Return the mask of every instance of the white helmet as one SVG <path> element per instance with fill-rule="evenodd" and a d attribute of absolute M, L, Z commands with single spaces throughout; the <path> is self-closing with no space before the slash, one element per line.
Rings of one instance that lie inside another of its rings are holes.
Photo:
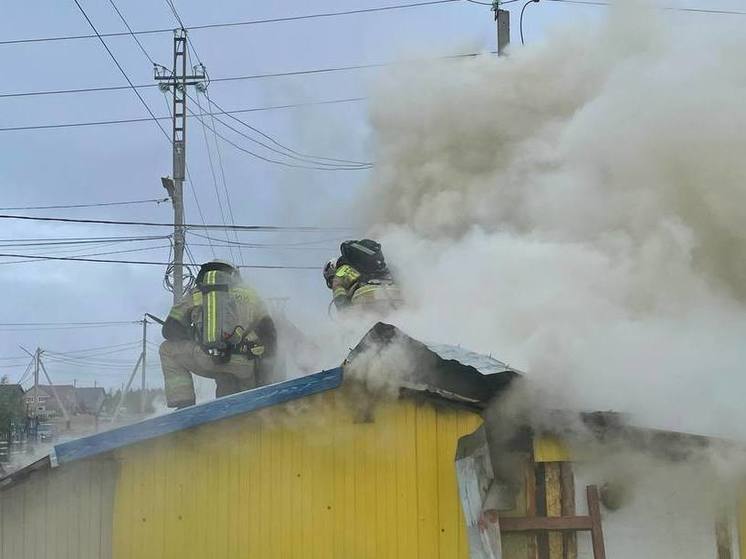
<path fill-rule="evenodd" d="M 331 289 L 332 285 L 333 278 L 336 272 L 337 264 L 337 259 L 333 258 L 328 261 L 325 266 L 323 272 L 324 278 L 326 282 L 327 287 Z"/>

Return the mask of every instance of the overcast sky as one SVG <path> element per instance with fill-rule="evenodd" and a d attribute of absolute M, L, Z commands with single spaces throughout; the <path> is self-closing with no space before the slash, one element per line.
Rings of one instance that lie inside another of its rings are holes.
<path fill-rule="evenodd" d="M 138 356 L 141 325 L 104 325 L 98 328 L 18 327 L 11 324 L 32 322 L 137 321 L 147 312 L 166 315 L 172 295 L 163 289 L 163 266 L 66 262 L 18 262 L 18 258 L 0 257 L 0 285 L 3 301 L 0 317 L 0 371 L 17 381 L 28 361 L 19 345 L 31 350 L 39 346 L 50 352 L 47 366 L 56 383 L 121 385 Z M 463 2 L 354 15 L 193 31 L 190 36 L 212 79 L 394 61 L 495 50 L 495 31 L 489 7 Z M 153 122 L 0 132 L 0 207 L 102 203 L 164 197 L 159 177 L 171 174 L 171 147 Z M 288 168 L 260 161 L 222 142 L 219 148 L 236 223 L 354 227 L 357 219 L 345 209 L 371 176 L 369 171 L 324 171 Z M 0 45 L 3 75 L 0 94 L 127 84 L 97 39 Z M 365 101 L 250 112 L 238 116 L 295 150 L 322 156 L 365 161 L 374 158 Z M 267 297 L 290 297 L 290 311 L 326 317 L 328 294 L 318 270 L 334 253 L 344 233 L 324 231 L 301 234 L 240 233 L 243 242 L 308 245 L 243 250 L 244 263 L 314 266 L 314 270 L 249 270 L 245 274 Z M 226 111 L 370 96 L 380 68 L 296 76 L 213 82 L 208 91 Z M 139 249 L 100 257 L 164 262 L 169 258 L 168 239 L 68 247 L 8 247 L 20 239 L 168 235 L 164 228 L 24 222 L 2 219 L 0 253 L 74 256 Z M 0 98 L 0 128 L 147 117 L 147 112 L 130 89 L 118 91 Z M 186 26 L 281 17 L 398 4 L 392 0 L 249 2 L 177 0 L 176 5 Z M 0 40 L 91 33 L 73 1 L 51 2 L 6 2 L 0 22 Z M 206 223 L 222 223 L 202 127 L 192 118 L 188 130 L 188 163 Z M 171 204 L 151 204 L 75 209 L 1 211 L 6 214 L 164 222 L 171 220 Z M 527 8 L 524 32 L 527 42 L 540 41 L 548 26 L 579 18 L 594 22 L 605 8 L 544 2 Z M 132 0 L 117 4 L 134 30 L 174 27 L 176 22 L 164 2 Z M 131 36 L 105 39 L 135 84 L 152 83 L 152 67 Z M 79 0 L 101 33 L 125 30 L 107 0 Z M 139 36 L 152 59 L 170 68 L 173 42 L 169 33 Z M 167 115 L 167 105 L 157 87 L 139 90 L 155 115 Z M 197 262 L 213 256 L 205 238 L 187 237 Z M 149 386 L 162 384 L 156 350 L 150 349 Z M 185 187 L 188 223 L 202 222 L 190 189 Z M 518 49 L 518 13 L 523 2 L 512 3 L 513 41 Z M 222 131 L 238 145 L 272 155 L 229 131 Z M 99 347 L 84 358 L 52 354 Z M 223 192 L 215 144 L 210 143 L 219 189 Z M 160 343 L 159 329 L 151 326 L 149 340 Z M 217 257 L 232 258 L 227 248 L 216 247 Z"/>

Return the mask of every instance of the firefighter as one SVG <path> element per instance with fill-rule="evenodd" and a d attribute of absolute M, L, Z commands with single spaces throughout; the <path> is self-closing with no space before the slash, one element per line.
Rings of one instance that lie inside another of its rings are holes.
<path fill-rule="evenodd" d="M 379 243 L 369 239 L 344 241 L 340 248 L 342 254 L 339 258 L 330 260 L 324 268 L 324 277 L 328 288 L 332 290 L 333 303 L 339 311 L 351 309 L 382 314 L 399 307 L 402 302 L 400 292 L 387 266 Z"/>
<path fill-rule="evenodd" d="M 242 283 L 238 268 L 227 262 L 216 260 L 204 264 L 197 275 L 195 288 L 171 309 L 162 329 L 165 340 L 159 348 L 168 407 L 182 408 L 196 403 L 192 374 L 216 380 L 216 398 L 252 388 L 269 375 L 277 344 L 275 325 L 264 303 L 253 289 Z"/>

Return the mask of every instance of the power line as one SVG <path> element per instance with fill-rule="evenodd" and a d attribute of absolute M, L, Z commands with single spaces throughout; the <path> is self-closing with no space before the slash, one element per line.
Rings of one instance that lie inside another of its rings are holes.
<path fill-rule="evenodd" d="M 15 327 L 64 326 L 104 326 L 140 324 L 143 322 L 129 320 L 127 321 L 90 321 L 68 322 L 18 322 L 0 323 L 0 327 Z"/>
<path fill-rule="evenodd" d="M 211 83 L 299 76 L 332 73 L 365 69 L 373 69 L 415 63 L 433 61 L 476 57 L 488 53 L 464 53 L 455 55 L 418 59 L 414 59 L 395 62 L 389 62 L 315 68 L 277 72 L 252 74 L 209 79 Z M 129 90 L 130 86 L 100 86 L 96 87 L 44 90 L 0 94 L 0 98 L 84 93 Z M 148 83 L 135 85 L 136 89 L 142 89 L 158 87 L 158 84 Z"/>
<path fill-rule="evenodd" d="M 74 0 L 76 5 L 103 46 L 129 85 L 158 127 L 170 143 L 172 142 L 167 133 L 157 118 L 138 91 L 127 74 L 102 37 L 81 5 L 78 0 Z"/>
<path fill-rule="evenodd" d="M 160 249 L 169 248 L 169 245 L 158 245 L 160 246 L 155 246 L 115 251 L 111 251 L 82 254 L 76 254 L 74 258 L 80 258 L 98 256 L 105 256 L 119 254 L 139 252 Z M 0 265 L 35 262 L 40 260 L 36 257 L 52 258 L 52 255 L 46 254 L 48 255 L 35 255 L 28 257 L 28 259 L 5 261 L 0 261 Z M 60 254 L 69 254 L 70 251 L 63 252 Z M 57 255 L 61 253 L 53 253 Z"/>
<path fill-rule="evenodd" d="M 220 138 L 227 143 L 240 151 L 265 162 L 291 168 L 331 171 L 346 171 L 351 170 L 355 171 L 360 170 L 366 170 L 372 167 L 372 165 L 365 167 L 361 166 L 357 167 L 326 167 L 319 164 L 313 165 L 297 164 L 279 160 L 264 156 L 241 146 L 231 140 L 218 132 L 213 128 L 208 125 L 192 110 L 188 109 L 189 113 L 200 121 L 212 131 Z M 248 136 L 237 130 L 219 119 L 218 120 L 222 124 L 242 136 L 246 137 Z"/>
<path fill-rule="evenodd" d="M 136 35 L 130 27 L 128 23 L 116 5 L 113 0 L 109 0 L 110 5 L 111 5 L 127 29 L 129 33 L 135 41 L 140 49 L 143 53 L 148 59 L 151 64 L 155 66 L 155 63 Z"/>
<path fill-rule="evenodd" d="M 0 257 L 25 258 L 33 260 L 68 261 L 98 263 L 118 263 L 123 264 L 146 265 L 169 266 L 170 262 L 137 261 L 131 260 L 122 260 L 102 259 L 75 257 L 49 256 L 16 254 L 0 253 Z M 279 265 L 239 265 L 238 268 L 255 269 L 264 269 L 309 270 L 318 270 L 318 266 L 301 266 Z"/>
<path fill-rule="evenodd" d="M 185 27 L 186 30 L 199 30 L 276 23 L 341 16 L 389 11 L 438 5 L 459 2 L 463 0 L 432 0 L 422 2 L 366 8 L 354 10 L 331 12 L 326 12 L 293 16 L 221 23 L 207 24 Z M 99 34 L 94 35 L 73 35 L 31 38 L 0 41 L 0 45 L 6 45 L 87 39 L 97 38 Z M 173 28 L 161 28 L 157 29 L 133 31 L 132 34 L 137 35 L 172 33 Z M 100 33 L 101 38 L 129 36 L 129 32 Z"/>
<path fill-rule="evenodd" d="M 241 249 L 245 248 L 252 249 L 266 249 L 275 251 L 280 250 L 314 251 L 318 251 L 328 253 L 335 250 L 334 248 L 328 247 L 285 247 L 277 246 L 271 247 L 251 246 L 247 246 L 247 244 L 241 243 L 236 243 L 233 241 L 228 242 L 224 240 L 219 240 L 214 246 L 220 248 L 230 248 L 231 246 L 236 247 Z M 197 243 L 191 242 L 189 246 L 202 247 L 207 247 L 212 245 L 205 243 Z"/>
<path fill-rule="evenodd" d="M 312 155 L 302 153 L 282 144 L 272 137 L 264 132 L 227 112 L 219 105 L 210 99 L 208 94 L 208 100 L 210 104 L 211 113 L 214 114 L 212 110 L 212 106 L 216 107 L 220 112 L 251 130 L 259 134 L 280 148 L 305 160 L 316 160 L 320 161 L 325 160 L 332 163 L 339 163 L 357 166 L 366 166 L 371 164 L 368 162 L 361 162 L 352 160 L 332 158 Z M 215 127 L 213 118 L 213 127 Z"/>
<path fill-rule="evenodd" d="M 492 2 L 484 2 L 476 0 L 465 0 L 470 3 L 493 7 L 496 5 Z M 518 0 L 500 0 L 499 2 L 499 6 L 501 6 L 520 1 Z"/>
<path fill-rule="evenodd" d="M 168 7 L 169 7 L 178 23 L 181 29 L 184 29 L 184 25 L 178 13 L 172 0 L 165 0 Z"/>
<path fill-rule="evenodd" d="M 190 110 L 190 113 L 194 116 L 217 136 L 238 149 L 248 154 L 268 162 L 287 166 L 320 170 L 363 170 L 371 168 L 374 164 L 368 163 L 356 162 L 342 165 L 314 159 L 302 155 L 300 156 L 278 150 L 267 144 L 237 129 L 219 118 L 212 116 L 213 123 L 212 127 L 204 123 L 204 119 L 200 116 Z M 249 150 L 242 148 L 218 133 L 214 124 L 215 120 L 240 136 L 264 148 L 273 153 L 301 162 L 300 165 L 290 163 L 265 157 Z M 239 120 L 238 121 L 252 129 L 266 136 L 267 135 Z M 283 147 L 287 152 L 290 148 Z M 273 140 L 276 144 L 283 145 Z"/>
<path fill-rule="evenodd" d="M 524 13 L 526 9 L 529 4 L 539 2 L 539 0 L 527 0 L 524 4 L 522 8 L 520 13 L 519 24 L 520 36 L 522 45 L 525 45 L 523 30 L 523 25 Z"/>
<path fill-rule="evenodd" d="M 93 347 L 74 350 L 70 350 L 62 352 L 57 352 L 50 350 L 45 350 L 46 353 L 49 353 L 63 355 L 71 355 L 75 354 L 93 352 L 91 351 L 107 350 L 115 348 L 123 348 L 131 346 L 138 346 L 141 344 L 141 340 L 132 340 L 134 341 L 124 343 Z"/>
<path fill-rule="evenodd" d="M 213 135 L 217 153 L 220 171 L 221 181 L 225 193 L 228 206 L 230 220 L 232 225 L 236 226 L 235 218 L 228 188 L 220 143 L 216 135 Z M 205 90 L 205 96 L 208 102 L 208 111 L 212 113 L 212 102 L 208 90 Z M 239 246 L 238 251 L 241 264 L 245 264 L 243 249 Z M 238 233 L 234 230 L 234 237 L 237 242 L 238 240 Z M 203 131 L 205 131 L 205 139 L 207 144 L 206 130 L 203 126 Z M 215 128 L 214 120 L 214 116 L 210 116 L 213 120 L 213 128 Z M 199 90 L 196 95 L 199 99 Z M 208 240 L 209 244 L 212 245 L 212 241 Z M 228 238 L 227 231 L 226 233 L 226 239 Z"/>
<path fill-rule="evenodd" d="M 332 238 L 329 238 L 307 241 L 284 243 L 254 243 L 238 242 L 230 241 L 233 243 L 252 248 L 272 248 L 295 247 L 299 247 L 318 244 L 321 243 L 333 242 L 338 243 L 348 238 L 346 237 L 336 237 Z M 218 242 L 225 242 L 221 239 L 219 239 L 191 231 L 187 231 L 190 235 L 201 238 L 210 240 L 211 239 Z"/>
<path fill-rule="evenodd" d="M 227 228 L 240 231 L 292 231 L 297 232 L 320 231 L 341 231 L 350 230 L 350 228 L 338 227 L 296 226 L 241 225 L 231 226 L 226 226 L 214 224 L 185 224 L 184 227 L 192 229 L 222 229 Z M 33 221 L 98 224 L 117 225 L 149 226 L 154 227 L 173 227 L 173 224 L 169 223 L 133 221 L 121 221 L 52 217 L 26 216 L 0 214 L 0 219 L 11 219 Z"/>
<path fill-rule="evenodd" d="M 20 126 L 0 128 L 0 132 L 23 131 L 29 131 L 50 129 L 82 127 L 150 122 L 153 119 L 147 118 L 132 118 L 130 119 L 124 119 L 53 124 Z M 226 111 L 227 114 L 236 114 L 262 111 L 286 109 L 318 105 L 327 105 L 343 103 L 359 102 L 369 99 L 366 97 L 349 98 L 311 102 L 242 109 L 238 110 Z M 171 116 L 160 116 L 157 120 L 171 120 Z M 212 116 L 209 112 L 204 116 Z"/>
<path fill-rule="evenodd" d="M 655 7 L 656 10 L 686 12 L 691 13 L 715 15 L 737 15 L 741 16 L 746 15 L 746 11 L 714 9 L 674 7 L 668 7 L 662 6 L 660 7 Z M 607 7 L 612 5 L 611 3 L 592 0 L 546 0 L 553 2 L 582 5 L 599 6 Z"/>
<path fill-rule="evenodd" d="M 207 152 L 210 171 L 218 205 L 221 219 L 224 226 L 227 225 L 221 197 L 218 186 L 218 182 L 215 170 L 210 146 L 207 134 L 207 128 L 204 123 L 204 121 L 200 118 L 199 120 L 202 126 L 203 135 Z M 199 100 L 199 94 L 198 92 L 196 102 L 199 109 L 200 117 L 203 113 L 202 106 Z M 227 241 L 229 239 L 229 235 L 228 230 L 223 230 Z M 232 247 L 229 250 L 232 260 L 234 259 Z M 229 201 L 226 188 L 226 192 L 227 204 Z"/>
<path fill-rule="evenodd" d="M 160 198 L 156 199 L 151 199 L 127 201 L 82 204 L 66 205 L 29 206 L 19 207 L 4 207 L 0 208 L 0 211 L 36 210 L 59 209 L 89 208 L 96 207 L 131 205 L 150 203 L 154 203 L 158 204 L 168 202 L 170 198 Z"/>
<path fill-rule="evenodd" d="M 162 235 L 154 236 L 128 237 L 110 237 L 90 238 L 70 237 L 60 238 L 40 238 L 0 239 L 0 248 L 15 247 L 49 247 L 71 245 L 113 244 L 169 239 L 171 235 Z"/>

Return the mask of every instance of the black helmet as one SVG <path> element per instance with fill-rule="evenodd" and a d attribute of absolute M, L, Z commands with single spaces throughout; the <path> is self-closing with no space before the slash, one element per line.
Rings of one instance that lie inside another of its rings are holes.
<path fill-rule="evenodd" d="M 239 269 L 234 265 L 228 261 L 216 259 L 208 262 L 201 266 L 196 279 L 196 284 L 198 285 L 202 284 L 204 277 L 207 272 L 215 270 L 225 272 L 230 274 L 237 283 L 241 278 Z"/>

